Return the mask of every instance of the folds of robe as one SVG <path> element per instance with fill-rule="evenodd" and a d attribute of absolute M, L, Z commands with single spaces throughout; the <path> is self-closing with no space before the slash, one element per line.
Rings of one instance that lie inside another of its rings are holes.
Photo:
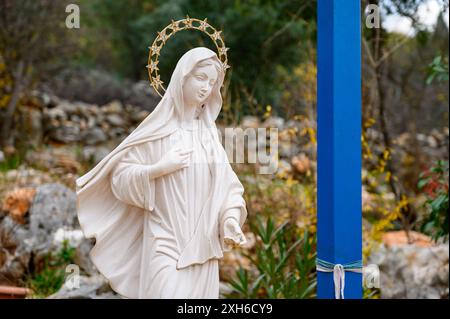
<path fill-rule="evenodd" d="M 114 196 L 128 207 L 135 207 L 143 217 L 142 236 L 135 239 L 143 242 L 140 261 L 130 255 L 133 251 L 122 252 L 130 259 L 140 263 L 140 275 L 137 297 L 142 298 L 218 298 L 218 260 L 227 249 L 223 242 L 223 221 L 230 216 L 238 219 L 242 226 L 247 214 L 243 197 L 243 187 L 232 170 L 222 146 L 218 147 L 208 134 L 202 133 L 200 122 L 196 122 L 193 129 L 181 128 L 167 137 L 133 146 L 116 166 L 111 175 L 111 188 Z M 194 149 L 188 167 L 155 179 L 149 177 L 152 164 L 157 162 L 165 152 L 178 144 Z M 216 159 L 211 163 L 209 155 Z"/>

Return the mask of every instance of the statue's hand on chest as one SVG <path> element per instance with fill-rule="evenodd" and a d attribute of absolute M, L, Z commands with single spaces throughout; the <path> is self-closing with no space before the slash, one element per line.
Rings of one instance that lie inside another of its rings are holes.
<path fill-rule="evenodd" d="M 161 176 L 172 173 L 178 170 L 189 166 L 189 160 L 192 153 L 194 149 L 184 149 L 180 146 L 176 146 L 171 149 L 161 157 L 161 158 L 154 166 L 155 171 L 159 171 L 157 175 Z"/>

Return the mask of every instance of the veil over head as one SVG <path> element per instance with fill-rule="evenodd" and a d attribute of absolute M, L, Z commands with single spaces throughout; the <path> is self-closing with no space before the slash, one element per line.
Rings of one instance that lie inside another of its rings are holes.
<path fill-rule="evenodd" d="M 112 192 L 110 181 L 111 172 L 125 154 L 129 148 L 138 144 L 159 139 L 169 135 L 177 130 L 180 126 L 184 108 L 183 101 L 183 84 L 185 79 L 199 62 L 208 59 L 215 59 L 220 62 L 215 52 L 207 48 L 199 47 L 187 51 L 178 61 L 165 94 L 152 113 L 146 117 L 140 125 L 112 151 L 87 173 L 76 180 L 77 206 L 77 214 L 80 225 L 86 237 L 96 239 L 96 244 L 90 252 L 91 259 L 97 268 L 109 281 L 112 288 L 125 297 L 137 298 L 140 285 L 142 265 L 144 214 L 141 208 L 129 205 L 117 199 Z M 231 168 L 213 164 L 213 187 L 214 199 L 209 202 L 209 211 L 223 211 L 222 207 L 239 206 L 245 210 L 245 204 L 241 196 L 243 189 Z M 199 117 L 205 126 L 209 128 L 217 157 L 222 156 L 222 164 L 225 152 L 220 142 L 215 122 L 223 104 L 220 89 L 224 80 L 224 72 L 220 71 L 216 82 Z M 193 263 L 197 249 L 194 240 L 190 241 L 178 262 L 179 267 L 186 267 Z M 205 219 L 199 227 L 203 232 L 195 235 L 215 234 L 218 228 L 211 219 Z M 221 257 L 221 252 L 217 245 L 210 244 L 204 255 L 195 258 L 205 260 L 212 256 Z M 206 218 L 216 218 L 212 215 L 206 214 Z M 229 189 L 224 188 L 228 181 Z M 209 240 L 200 236 L 200 240 Z M 241 216 L 245 218 L 246 212 Z"/>
<path fill-rule="evenodd" d="M 104 158 L 90 171 L 76 180 L 76 187 L 84 187 L 90 180 L 99 175 L 104 168 L 110 166 L 112 158 L 128 147 L 147 141 L 159 139 L 170 134 L 178 128 L 184 112 L 183 91 L 183 84 L 186 78 L 200 61 L 211 59 L 215 59 L 220 63 L 216 53 L 208 48 L 202 47 L 197 47 L 186 52 L 179 60 L 173 72 L 167 89 L 163 97 L 155 108 L 130 135 L 126 138 L 109 154 Z M 212 129 L 212 132 L 216 133 L 216 128 L 215 121 L 219 114 L 222 107 L 222 99 L 220 89 L 224 80 L 224 72 L 220 71 L 216 82 L 212 90 L 210 95 L 204 104 L 205 106 L 200 114 L 200 118 L 206 127 Z"/>

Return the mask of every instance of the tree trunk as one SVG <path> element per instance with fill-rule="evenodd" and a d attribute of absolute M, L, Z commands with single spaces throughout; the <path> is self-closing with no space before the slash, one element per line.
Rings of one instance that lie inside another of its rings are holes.
<path fill-rule="evenodd" d="M 30 80 L 30 76 L 27 74 L 25 74 L 26 66 L 24 62 L 20 61 L 18 65 L 16 70 L 13 75 L 14 83 L 14 88 L 10 99 L 7 105 L 6 110 L 3 114 L 2 125 L 0 135 L 0 141 L 3 147 L 7 146 L 12 144 L 11 137 L 11 132 L 14 113 L 15 111 L 21 95 L 23 91 L 28 84 Z"/>
<path fill-rule="evenodd" d="M 385 105 L 386 93 L 383 83 L 383 77 L 385 69 L 385 64 L 389 59 L 382 60 L 384 49 L 384 44 L 383 30 L 380 28 L 375 28 L 372 33 L 373 57 L 376 64 L 374 69 L 376 84 L 377 101 L 375 103 L 378 107 L 380 126 L 383 142 L 386 149 L 392 152 L 391 138 L 386 117 L 386 103 Z M 401 201 L 403 196 L 406 195 L 406 191 L 400 181 L 396 182 L 393 177 L 397 174 L 395 168 L 390 160 L 386 160 L 386 170 L 392 173 L 392 177 L 390 178 L 388 183 L 398 202 Z M 409 232 L 411 229 L 411 224 L 415 215 L 412 206 L 408 203 L 406 206 L 401 208 L 400 220 L 409 239 Z M 370 1 L 372 3 L 378 4 L 378 0 Z"/>

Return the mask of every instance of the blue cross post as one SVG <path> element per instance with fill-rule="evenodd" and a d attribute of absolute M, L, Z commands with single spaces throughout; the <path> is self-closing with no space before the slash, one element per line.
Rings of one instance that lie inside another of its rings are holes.
<path fill-rule="evenodd" d="M 361 59 L 360 0 L 318 0 L 318 33 L 317 56 L 318 74 L 317 79 L 318 129 L 318 161 L 317 220 L 318 228 L 317 235 L 318 279 L 317 294 L 318 298 L 348 298 L 357 299 L 362 298 L 362 275 L 354 270 L 361 270 L 362 248 L 361 169 Z M 343 273 L 346 281 L 340 281 Z"/>

